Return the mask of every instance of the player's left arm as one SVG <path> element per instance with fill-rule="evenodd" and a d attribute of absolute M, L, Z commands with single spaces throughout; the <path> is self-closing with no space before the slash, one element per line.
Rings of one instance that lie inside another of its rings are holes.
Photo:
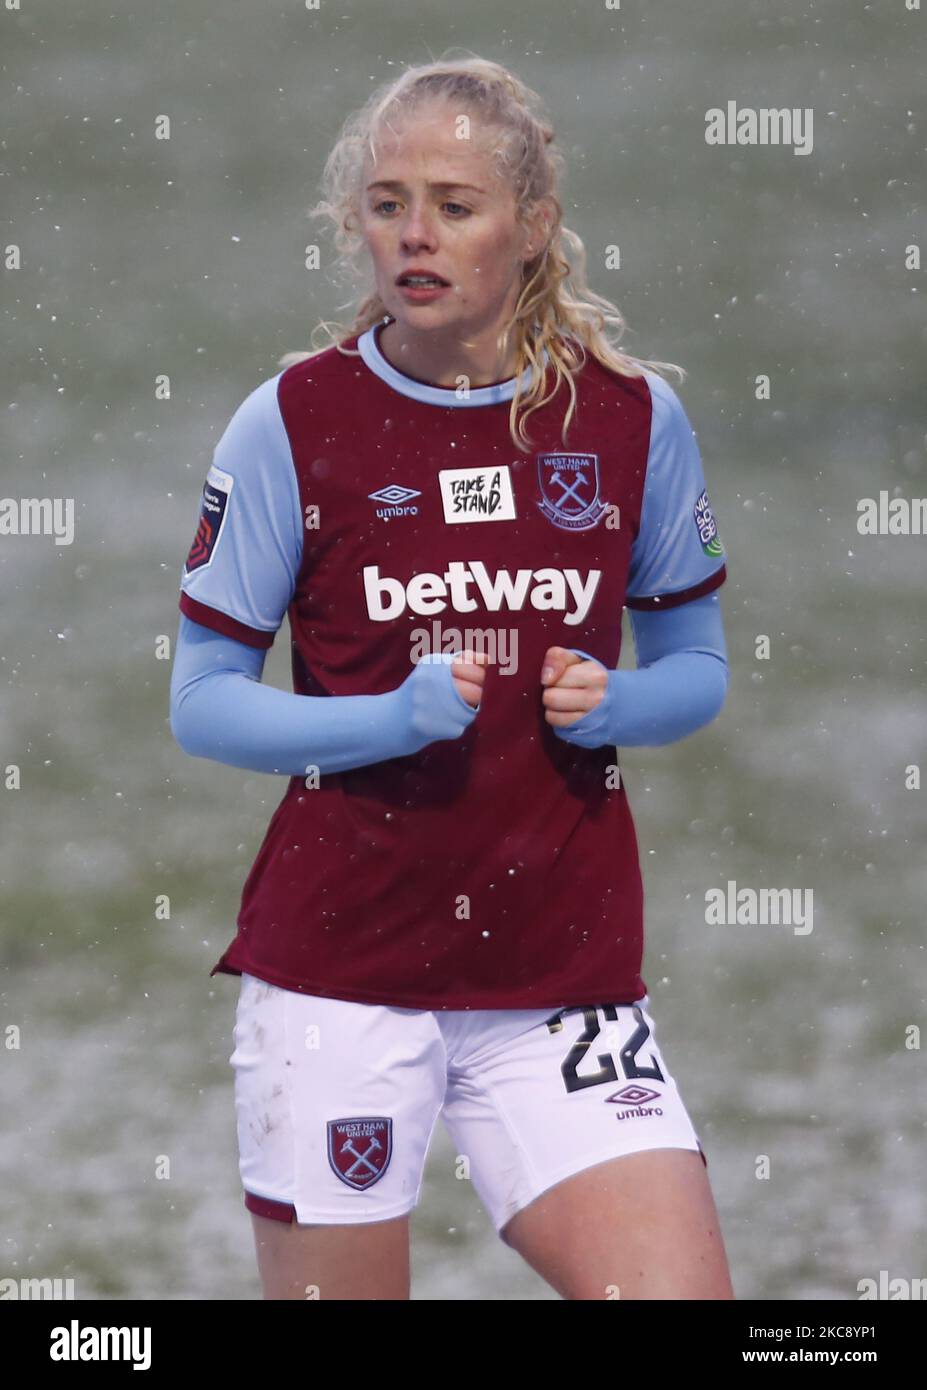
<path fill-rule="evenodd" d="M 646 372 L 651 398 L 651 429 L 638 532 L 632 544 L 626 597 L 638 659 L 637 671 L 611 670 L 592 654 L 575 648 L 550 647 L 545 662 L 551 673 L 541 676 L 545 717 L 559 737 L 584 747 L 649 745 L 654 746 L 675 742 L 715 719 L 724 703 L 729 677 L 718 589 L 726 580 L 726 556 L 709 502 L 697 439 L 679 397 L 661 376 Z"/>
<path fill-rule="evenodd" d="M 555 671 L 560 670 L 560 680 L 544 681 L 545 718 L 558 736 L 581 747 L 620 746 L 660 746 L 680 740 L 712 721 L 720 712 L 727 693 L 729 674 L 719 595 L 711 593 L 674 608 L 630 613 L 638 664 L 636 671 L 610 670 L 596 658 L 578 649 L 550 649 Z"/>

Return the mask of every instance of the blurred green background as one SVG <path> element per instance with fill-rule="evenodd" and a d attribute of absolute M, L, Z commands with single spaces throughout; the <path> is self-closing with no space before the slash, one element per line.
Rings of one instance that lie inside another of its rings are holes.
<path fill-rule="evenodd" d="M 681 395 L 697 433 L 731 576 L 721 592 L 733 679 L 726 707 L 714 725 L 673 747 L 621 753 L 639 834 L 647 894 L 646 977 L 664 1052 L 705 1146 L 739 1297 L 855 1299 L 861 1278 L 924 1276 L 924 1052 L 904 1048 L 905 1028 L 925 1018 L 925 793 L 904 788 L 904 767 L 924 760 L 924 537 L 859 537 L 858 498 L 925 493 L 923 275 L 904 269 L 904 247 L 923 236 L 923 16 L 896 4 L 734 1 L 496 6 L 485 1 L 266 5 L 132 2 L 66 11 L 41 3 L 3 14 L 5 243 L 22 247 L 22 268 L 3 275 L 4 424 L 0 495 L 75 497 L 76 543 L 1 536 L 0 764 L 22 767 L 23 789 L 2 792 L 0 1026 L 22 1028 L 22 1048 L 2 1051 L 1 1276 L 72 1277 L 84 1298 L 245 1299 L 260 1297 L 248 1217 L 241 1203 L 230 1065 L 237 980 L 207 973 L 233 934 L 241 887 L 286 781 L 185 757 L 168 729 L 169 660 L 157 659 L 158 638 L 176 636 L 178 585 L 213 447 L 236 406 L 323 317 L 349 318 L 326 244 L 320 273 L 302 265 L 321 167 L 343 120 L 380 81 L 455 44 L 508 64 L 544 97 L 569 163 L 564 219 L 587 243 L 591 287 L 617 301 L 629 322 L 628 349 L 688 367 Z M 469 1183 L 455 1180 L 452 1145 L 438 1126 L 412 1231 L 415 1299 L 554 1299 L 554 1293 L 497 1239 Z M 705 145 L 705 110 L 727 103 L 814 108 L 814 151 Z M 704 893 L 728 882 L 814 890 L 815 931 L 705 925 Z M 287 628 L 270 655 L 264 679 L 289 689 Z M 771 376 L 772 400 L 754 400 L 757 374 Z M 159 373 L 171 376 L 171 400 L 154 399 Z M 154 140 L 160 114 L 171 116 L 172 139 Z M 755 660 L 757 635 L 770 636 L 771 660 Z M 608 245 L 621 246 L 621 270 L 605 269 Z M 754 1177 L 758 1154 L 771 1157 L 770 1181 Z M 154 918 L 159 894 L 171 897 L 170 921 Z M 170 1156 L 171 1180 L 155 1179 L 157 1156 Z"/>

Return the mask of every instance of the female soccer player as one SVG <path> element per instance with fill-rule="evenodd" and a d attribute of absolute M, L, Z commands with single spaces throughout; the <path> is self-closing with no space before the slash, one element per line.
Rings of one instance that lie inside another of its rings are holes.
<path fill-rule="evenodd" d="M 367 256 L 372 283 L 349 329 L 323 350 L 292 355 L 239 406 L 216 449 L 181 584 L 179 637 L 172 680 L 171 728 L 186 753 L 290 778 L 244 887 L 236 937 L 212 970 L 241 975 L 233 1057 L 241 1173 L 266 1298 L 408 1299 L 410 1211 L 417 1205 L 429 1140 L 439 1113 L 499 1235 L 566 1299 L 724 1299 L 734 1297 L 700 1143 L 656 1039 L 641 968 L 643 896 L 636 836 L 615 747 L 668 744 L 707 724 L 722 708 L 728 681 L 718 594 L 726 570 L 691 425 L 658 366 L 621 353 L 603 331 L 622 316 L 585 285 L 583 242 L 561 224 L 561 158 L 535 94 L 498 64 L 471 58 L 408 69 L 349 119 L 326 164 L 323 212 L 333 219 L 341 252 Z M 286 613 L 290 624 L 294 694 L 261 685 L 264 658 Z M 638 669 L 617 671 L 623 606 L 631 610 Z"/>

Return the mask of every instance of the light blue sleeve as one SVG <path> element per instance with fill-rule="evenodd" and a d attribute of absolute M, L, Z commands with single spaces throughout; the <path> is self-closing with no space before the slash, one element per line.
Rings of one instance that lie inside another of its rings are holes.
<path fill-rule="evenodd" d="M 709 502 L 697 441 L 682 404 L 671 386 L 655 372 L 645 371 L 652 399 L 651 431 L 639 530 L 632 544 L 626 599 L 628 610 L 671 606 L 697 597 L 720 584 L 725 576 L 725 554 Z"/>
<path fill-rule="evenodd" d="M 599 705 L 571 725 L 553 730 L 563 740 L 589 749 L 604 746 L 660 746 L 677 741 L 712 721 L 721 710 L 727 693 L 729 675 L 719 596 L 713 593 L 665 610 L 630 613 L 639 668 L 633 671 L 609 670 L 605 695 Z M 599 660 L 585 652 L 570 648 L 588 660 Z"/>
<path fill-rule="evenodd" d="M 459 737 L 479 713 L 458 694 L 449 668 L 455 653 L 432 654 L 421 661 L 398 689 L 378 695 L 304 696 L 260 684 L 267 652 L 216 632 L 181 615 L 171 679 L 170 726 L 176 740 L 185 753 L 256 771 L 306 777 L 313 768 L 324 776 L 416 752 L 430 742 Z"/>
<path fill-rule="evenodd" d="M 289 440 L 276 397 L 280 373 L 254 389 L 236 410 L 215 449 L 202 494 L 196 534 L 181 575 L 181 609 L 194 621 L 261 649 L 270 647 L 288 609 L 302 557 L 303 533 L 300 496 Z"/>

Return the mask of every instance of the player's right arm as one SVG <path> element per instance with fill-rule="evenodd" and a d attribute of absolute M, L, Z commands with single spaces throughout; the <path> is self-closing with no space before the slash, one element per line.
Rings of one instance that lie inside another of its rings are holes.
<path fill-rule="evenodd" d="M 452 654 L 424 658 L 397 689 L 377 695 L 301 696 L 260 684 L 266 652 L 224 636 L 181 616 L 171 682 L 170 723 L 175 739 L 185 752 L 249 770 L 303 776 L 313 766 L 322 774 L 335 773 L 416 752 L 430 742 L 459 737 L 478 713 L 455 690 L 449 667 Z"/>
<path fill-rule="evenodd" d="M 472 691 L 449 667 L 455 656 L 446 652 L 419 663 L 398 689 L 378 695 L 318 697 L 292 694 L 260 684 L 264 661 L 291 600 L 302 556 L 302 520 L 298 488 L 289 442 L 277 402 L 277 377 L 256 388 L 239 407 L 216 448 L 204 489 L 197 532 L 181 577 L 180 620 L 171 681 L 170 722 L 175 739 L 185 752 L 251 770 L 302 776 L 312 766 L 324 775 L 416 752 L 430 742 L 459 736 L 477 714 L 472 698 L 464 699 L 459 690 Z"/>

